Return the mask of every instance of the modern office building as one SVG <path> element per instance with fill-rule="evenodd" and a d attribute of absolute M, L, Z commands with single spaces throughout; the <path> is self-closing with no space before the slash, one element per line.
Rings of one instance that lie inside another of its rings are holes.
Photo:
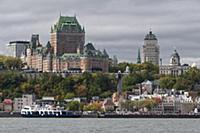
<path fill-rule="evenodd" d="M 20 58 L 22 54 L 26 54 L 26 49 L 30 42 L 28 41 L 13 41 L 9 42 L 8 46 L 11 52 L 11 56 L 14 57 Z"/>

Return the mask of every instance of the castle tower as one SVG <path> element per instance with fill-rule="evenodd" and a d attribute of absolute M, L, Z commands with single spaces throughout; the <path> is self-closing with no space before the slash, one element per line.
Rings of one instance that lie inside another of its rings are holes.
<path fill-rule="evenodd" d="M 34 49 L 36 49 L 39 45 L 40 47 L 39 36 L 38 34 L 32 34 L 31 39 L 31 48 Z"/>
<path fill-rule="evenodd" d="M 64 16 L 60 16 L 59 20 L 58 21 L 51 29 L 51 46 L 52 46 L 54 50 L 54 54 L 57 56 L 63 55 L 65 53 L 77 53 L 77 49 L 80 49 L 80 53 L 84 52 L 83 51 L 83 47 L 85 42 L 85 32 L 83 28 L 80 25 L 78 21 L 74 15 L 74 17 Z"/>
<path fill-rule="evenodd" d="M 159 65 L 159 53 L 160 53 L 158 41 L 156 37 L 152 32 L 151 30 L 145 37 L 144 39 L 143 52 L 143 57 L 144 55 L 143 60 L 145 62 L 150 62 L 155 65 Z"/>

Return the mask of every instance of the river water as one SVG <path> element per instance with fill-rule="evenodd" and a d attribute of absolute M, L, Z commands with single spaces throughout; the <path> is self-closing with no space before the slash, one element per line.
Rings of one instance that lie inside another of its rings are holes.
<path fill-rule="evenodd" d="M 0 121 L 0 133 L 200 133 L 200 119 L 134 119 L 102 119 L 90 118 L 92 119 L 80 118 L 75 119 L 69 118 L 65 118 L 61 119 L 57 118 L 1 118 Z"/>

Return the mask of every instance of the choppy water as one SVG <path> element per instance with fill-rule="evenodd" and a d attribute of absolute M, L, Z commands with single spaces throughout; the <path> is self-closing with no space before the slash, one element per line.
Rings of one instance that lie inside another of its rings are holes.
<path fill-rule="evenodd" d="M 54 118 L 56 119 L 46 118 L 48 119 L 42 118 L 43 119 L 37 118 L 1 118 L 0 121 L 0 133 L 200 133 L 200 119 L 84 119 L 72 119 L 67 118 L 69 119 L 62 118 L 64 119 L 60 119 Z"/>

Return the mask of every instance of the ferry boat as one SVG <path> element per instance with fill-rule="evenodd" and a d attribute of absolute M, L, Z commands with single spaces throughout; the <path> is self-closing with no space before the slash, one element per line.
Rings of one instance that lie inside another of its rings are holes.
<path fill-rule="evenodd" d="M 35 106 L 25 106 L 21 111 L 21 116 L 24 117 L 52 117 L 67 118 L 74 118 L 81 117 L 81 113 L 80 112 L 70 111 L 65 110 L 57 108 L 52 108 L 51 106 L 47 105 L 45 107 L 41 107 L 37 105 L 33 105 Z"/>

